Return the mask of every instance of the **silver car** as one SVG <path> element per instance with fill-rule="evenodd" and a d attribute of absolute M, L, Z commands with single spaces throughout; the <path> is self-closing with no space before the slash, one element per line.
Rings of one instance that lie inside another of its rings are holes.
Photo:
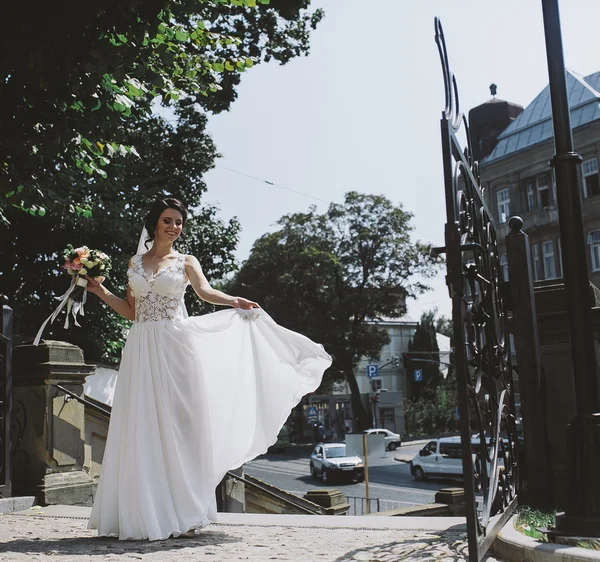
<path fill-rule="evenodd" d="M 329 443 L 325 444 L 319 443 L 314 448 L 310 460 L 310 470 L 312 477 L 316 479 L 320 474 L 323 483 L 327 483 L 331 477 L 338 476 L 346 476 L 361 483 L 364 479 L 364 467 L 363 460 L 357 456 L 347 456 L 346 451 L 346 445 L 343 443 Z"/>

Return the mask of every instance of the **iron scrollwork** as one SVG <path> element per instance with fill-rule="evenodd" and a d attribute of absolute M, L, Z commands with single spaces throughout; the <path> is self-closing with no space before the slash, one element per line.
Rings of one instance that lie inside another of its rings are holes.
<path fill-rule="evenodd" d="M 445 90 L 445 107 L 442 114 L 441 127 L 447 220 L 445 228 L 445 248 L 447 267 L 447 283 L 453 307 L 452 315 L 455 338 L 455 354 L 460 420 L 470 560 L 480 560 L 516 506 L 519 486 L 519 474 L 513 376 L 502 275 L 495 229 L 483 197 L 478 162 L 474 160 L 468 122 L 465 115 L 461 113 L 456 78 L 451 71 L 441 21 L 435 18 L 435 38 L 441 59 Z M 464 150 L 458 137 L 461 133 L 467 139 Z"/>

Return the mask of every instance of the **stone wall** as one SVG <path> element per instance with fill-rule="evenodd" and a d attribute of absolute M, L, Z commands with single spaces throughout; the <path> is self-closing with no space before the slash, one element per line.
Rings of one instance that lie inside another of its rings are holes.
<path fill-rule="evenodd" d="M 95 491 L 95 485 L 85 465 L 85 406 L 68 394 L 82 398 L 84 378 L 93 373 L 96 366 L 85 364 L 82 349 L 65 342 L 47 340 L 38 346 L 27 344 L 14 347 L 13 382 L 14 422 L 13 427 L 13 469 L 14 495 L 33 495 L 41 505 L 53 504 L 91 505 Z"/>

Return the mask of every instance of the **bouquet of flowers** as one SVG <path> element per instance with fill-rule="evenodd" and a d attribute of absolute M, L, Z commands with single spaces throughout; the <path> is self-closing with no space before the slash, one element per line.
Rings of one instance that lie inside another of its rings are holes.
<path fill-rule="evenodd" d="M 81 326 L 77 321 L 77 314 L 84 316 L 84 306 L 87 296 L 87 287 L 88 281 L 85 277 L 93 278 L 102 283 L 108 275 L 112 265 L 109 256 L 98 250 L 92 250 L 85 246 L 74 248 L 70 243 L 62 253 L 64 263 L 62 267 L 72 278 L 70 287 L 64 294 L 55 298 L 61 302 L 56 310 L 46 320 L 41 327 L 34 341 L 34 345 L 38 345 L 44 329 L 49 321 L 52 324 L 62 309 L 66 307 L 65 329 L 69 327 L 69 316 L 72 315 L 75 326 Z"/>

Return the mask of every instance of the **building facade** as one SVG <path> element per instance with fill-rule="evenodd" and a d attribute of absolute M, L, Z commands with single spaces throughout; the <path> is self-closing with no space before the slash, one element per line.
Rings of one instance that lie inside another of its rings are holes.
<path fill-rule="evenodd" d="M 377 359 L 362 358 L 358 363 L 354 374 L 358 384 L 363 404 L 370 414 L 373 427 L 385 428 L 401 434 L 405 434 L 406 374 L 402 361 L 402 353 L 409 351 L 409 344 L 419 323 L 407 316 L 396 319 L 384 319 L 375 323 L 387 331 L 390 342 L 383 347 Z M 323 424 L 326 435 L 334 439 L 342 440 L 346 434 L 355 431 L 349 386 L 345 381 L 334 385 L 330 393 L 323 395 L 314 394 L 308 397 L 304 409 L 304 419 L 308 420 L 308 408 L 315 408 L 319 423 Z"/>
<path fill-rule="evenodd" d="M 529 235 L 534 279 L 540 281 L 562 277 L 561 247 L 556 200 L 556 185 L 554 173 L 549 163 L 555 152 L 549 87 L 547 87 L 522 111 L 513 111 L 511 118 L 506 121 L 506 127 L 498 136 L 487 134 L 481 123 L 481 105 L 470 112 L 471 127 L 484 131 L 482 139 L 475 139 L 476 152 L 483 147 L 479 153 L 481 182 L 487 207 L 497 226 L 497 234 L 504 277 L 508 280 L 508 265 L 504 237 L 509 232 L 508 221 L 511 216 L 518 215 L 524 220 L 523 230 Z M 600 183 L 598 164 L 600 145 L 600 72 L 585 77 L 567 70 L 567 83 L 575 148 L 583 158 L 581 195 L 586 238 L 588 245 L 588 264 L 591 282 L 600 287 Z"/>

